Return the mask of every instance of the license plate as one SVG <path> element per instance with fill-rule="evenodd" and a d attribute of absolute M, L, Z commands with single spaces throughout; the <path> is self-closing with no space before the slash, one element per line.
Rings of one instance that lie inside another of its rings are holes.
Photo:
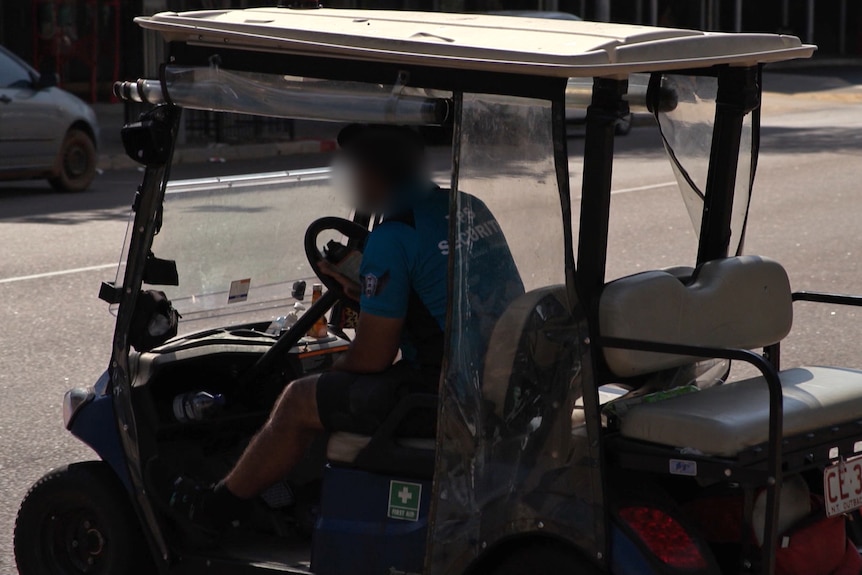
<path fill-rule="evenodd" d="M 852 459 L 837 463 L 825 469 L 824 474 L 824 488 L 826 512 L 829 517 L 849 512 L 862 507 L 862 456 Z"/>

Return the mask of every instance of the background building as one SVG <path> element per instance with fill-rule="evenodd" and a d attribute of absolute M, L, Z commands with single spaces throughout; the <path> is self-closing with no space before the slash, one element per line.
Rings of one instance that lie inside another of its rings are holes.
<path fill-rule="evenodd" d="M 279 0 L 0 0 L 0 42 L 38 68 L 47 65 L 59 72 L 62 85 L 89 101 L 111 101 L 111 84 L 117 78 L 135 78 L 145 73 L 142 54 L 157 52 L 161 48 L 146 39 L 132 21 L 134 16 L 162 11 L 242 7 L 276 4 Z M 328 7 L 344 7 L 463 11 L 486 11 L 506 9 L 559 10 L 577 14 L 585 19 L 699 28 L 709 30 L 783 32 L 794 34 L 819 45 L 818 56 L 862 56 L 862 1 L 852 0 L 323 0 Z"/>

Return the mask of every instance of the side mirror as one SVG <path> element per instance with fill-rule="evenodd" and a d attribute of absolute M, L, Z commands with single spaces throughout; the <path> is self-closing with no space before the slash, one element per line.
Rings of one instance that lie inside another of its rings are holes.
<path fill-rule="evenodd" d="M 124 125 L 121 131 L 121 139 L 128 157 L 144 166 L 164 166 L 171 158 L 174 134 L 171 127 L 172 118 L 166 114 L 167 105 L 162 105 L 154 108 L 142 115 L 140 121 Z"/>
<path fill-rule="evenodd" d="M 52 72 L 53 73 L 41 73 L 35 85 L 37 90 L 42 90 L 57 86 L 58 84 L 58 79 L 57 74 Z"/>
<path fill-rule="evenodd" d="M 35 83 L 35 89 L 40 90 L 47 89 L 58 85 L 58 75 L 54 66 L 53 63 L 46 62 L 40 67 L 39 76 Z"/>

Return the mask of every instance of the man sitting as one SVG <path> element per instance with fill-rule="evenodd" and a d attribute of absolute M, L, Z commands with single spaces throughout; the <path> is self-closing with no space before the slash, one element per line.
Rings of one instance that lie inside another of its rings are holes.
<path fill-rule="evenodd" d="M 338 137 L 342 159 L 348 168 L 353 193 L 361 212 L 383 214 L 383 221 L 368 235 L 358 278 L 347 278 L 323 261 L 323 272 L 340 282 L 347 296 L 359 301 L 360 312 L 354 341 L 329 372 L 303 377 L 288 384 L 275 405 L 267 422 L 254 437 L 228 476 L 211 488 L 196 487 L 183 478 L 176 481 L 170 504 L 177 513 L 197 522 L 225 523 L 239 515 L 242 504 L 287 476 L 304 455 L 313 438 L 321 432 L 347 431 L 371 436 L 406 393 L 437 393 L 443 355 L 448 293 L 449 221 L 450 193 L 431 183 L 425 168 L 424 146 L 420 136 L 409 128 L 377 125 L 350 125 Z M 485 308 L 498 318 L 513 296 L 523 293 L 523 286 L 499 224 L 480 200 L 462 193 L 459 217 L 469 217 L 468 229 L 481 230 L 458 239 L 455 249 L 472 249 L 490 271 L 485 288 L 476 290 L 482 298 L 498 300 Z"/>

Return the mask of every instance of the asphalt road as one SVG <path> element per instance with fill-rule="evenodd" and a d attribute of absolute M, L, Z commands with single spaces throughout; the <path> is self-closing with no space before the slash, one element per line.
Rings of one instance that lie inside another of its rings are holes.
<path fill-rule="evenodd" d="M 91 384 L 107 365 L 113 318 L 97 296 L 100 281 L 112 279 L 126 229 L 129 206 L 141 173 L 133 170 L 101 174 L 90 192 L 78 195 L 58 195 L 40 183 L 0 184 L 0 322 L 0 575 L 15 573 L 11 547 L 12 527 L 17 506 L 29 486 L 50 468 L 92 456 L 90 452 L 64 431 L 59 407 L 63 392 L 71 386 Z M 859 73 L 840 71 L 818 77 L 774 75 L 766 85 L 780 92 L 767 94 L 763 123 L 762 150 L 745 251 L 773 257 L 786 265 L 795 289 L 816 289 L 840 292 L 862 292 L 862 236 L 859 224 L 862 213 L 862 91 Z M 696 238 L 655 129 L 641 126 L 619 141 L 612 207 L 609 276 L 613 277 L 653 268 L 693 263 Z M 862 312 L 803 304 L 797 308 L 794 331 L 783 350 L 785 363 L 831 363 L 862 368 L 859 356 Z M 525 237 L 522 260 L 534 249 L 537 260 L 557 255 L 540 240 L 553 231 L 536 223 L 541 212 L 520 193 L 537 183 L 525 174 L 503 204 L 493 206 L 512 244 Z M 174 178 L 319 166 L 328 160 L 322 156 L 305 156 L 252 162 L 178 166 Z M 573 187 L 579 188 L 583 140 L 570 139 Z M 290 209 L 283 218 L 298 217 Z"/>

